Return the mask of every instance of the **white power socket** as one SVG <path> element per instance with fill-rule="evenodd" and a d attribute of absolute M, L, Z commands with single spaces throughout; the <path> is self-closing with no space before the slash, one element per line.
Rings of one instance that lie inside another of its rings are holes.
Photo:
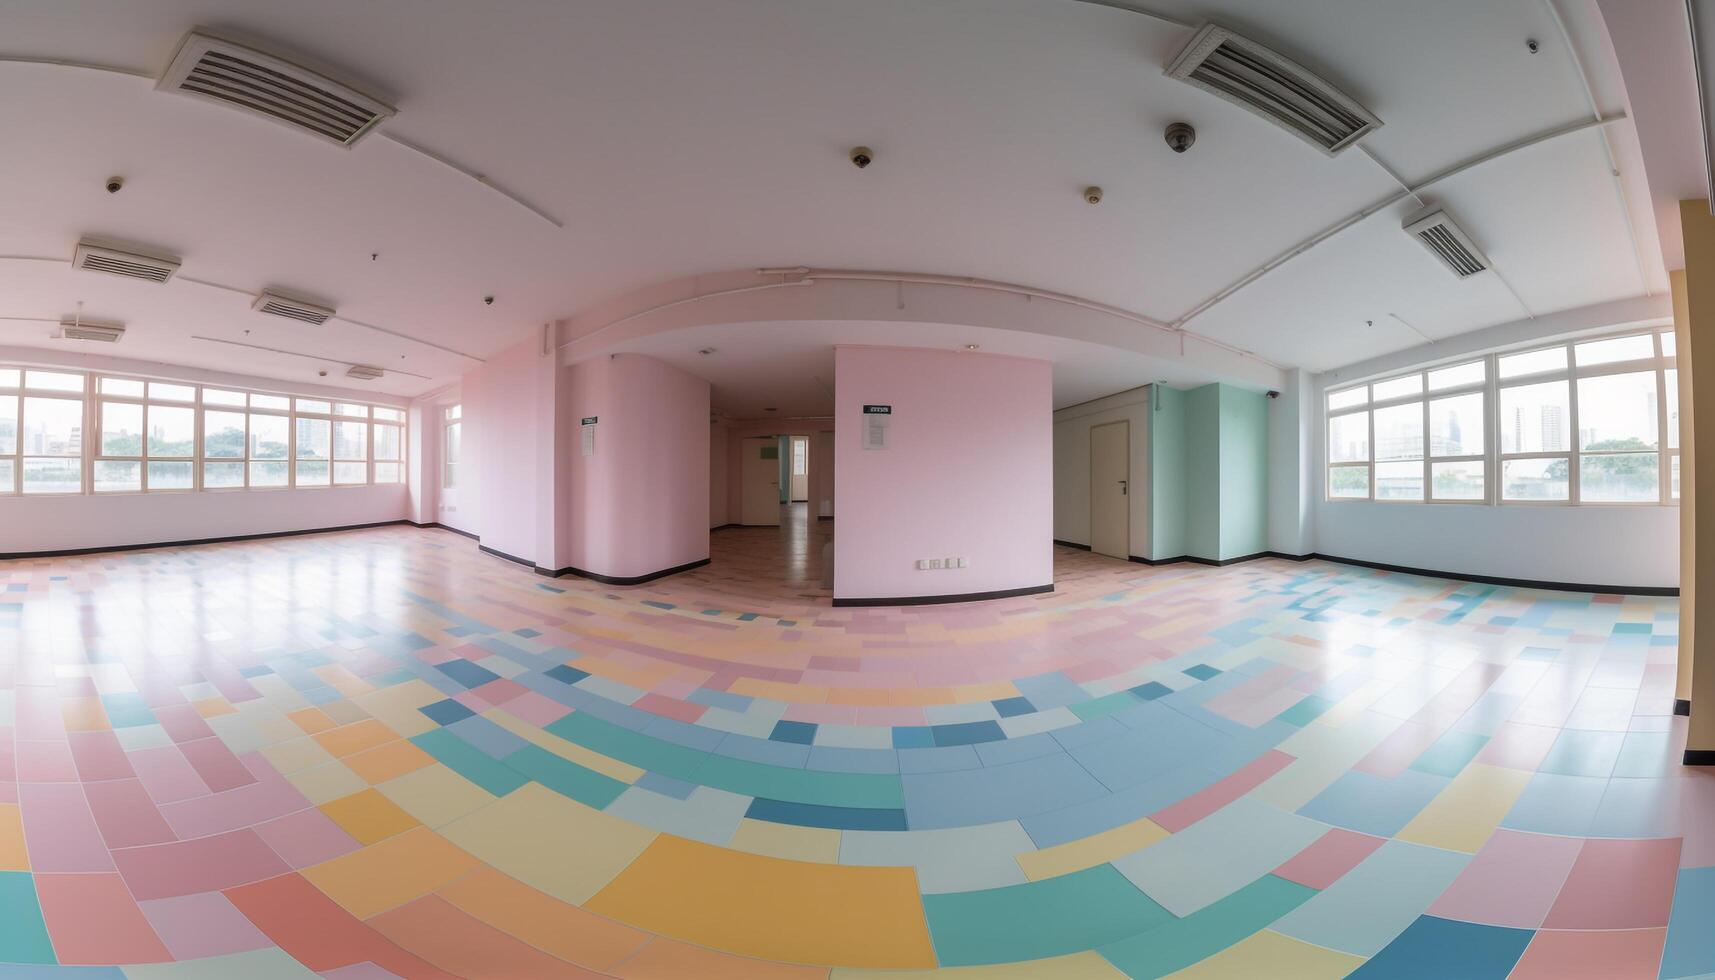
<path fill-rule="evenodd" d="M 961 557 L 918 559 L 916 565 L 918 570 L 936 570 L 964 568 L 968 566 L 968 559 Z"/>

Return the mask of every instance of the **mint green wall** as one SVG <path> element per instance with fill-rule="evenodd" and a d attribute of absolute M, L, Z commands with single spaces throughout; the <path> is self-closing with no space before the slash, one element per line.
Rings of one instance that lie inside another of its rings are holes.
<path fill-rule="evenodd" d="M 1188 556 L 1214 561 L 1250 555 L 1267 549 L 1267 415 L 1265 395 L 1214 383 L 1186 392 L 1161 387 L 1150 416 L 1151 559 L 1160 560 Z"/>
<path fill-rule="evenodd" d="M 1151 388 L 1151 409 L 1149 416 L 1150 547 L 1147 555 L 1152 559 L 1165 559 L 1185 555 L 1186 500 L 1185 495 L 1185 393 L 1160 385 Z"/>

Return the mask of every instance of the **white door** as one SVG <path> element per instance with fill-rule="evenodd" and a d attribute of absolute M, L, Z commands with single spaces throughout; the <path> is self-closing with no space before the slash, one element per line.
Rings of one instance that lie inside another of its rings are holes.
<path fill-rule="evenodd" d="M 1090 431 L 1091 447 L 1091 547 L 1094 552 L 1122 559 L 1129 558 L 1129 423 L 1124 420 L 1091 427 Z"/>
<path fill-rule="evenodd" d="M 772 437 L 744 438 L 741 448 L 741 524 L 778 526 L 780 522 L 779 481 L 781 472 L 778 440 Z"/>

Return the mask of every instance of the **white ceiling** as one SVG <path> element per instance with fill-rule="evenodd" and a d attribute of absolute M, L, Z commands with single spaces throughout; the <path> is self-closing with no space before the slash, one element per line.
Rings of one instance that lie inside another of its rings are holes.
<path fill-rule="evenodd" d="M 348 152 L 219 106 L 155 92 L 147 79 L 53 66 L 0 63 L 0 256 L 68 256 L 79 234 L 98 233 L 158 244 L 185 256 L 184 280 L 157 288 L 0 257 L 0 317 L 60 317 L 84 300 L 86 315 L 130 322 L 124 355 L 306 381 L 333 361 L 366 362 L 426 376 L 389 376 L 381 391 L 420 394 L 460 375 L 482 357 L 524 337 L 533 327 L 659 280 L 728 269 L 793 265 L 970 275 L 1065 292 L 1170 321 L 1301 240 L 1398 191 L 1398 185 L 1358 149 L 1333 160 L 1237 108 L 1160 75 L 1189 32 L 1132 12 L 1065 0 L 502 0 L 477 4 L 320 0 L 10 0 L 0 8 L 0 56 L 65 59 L 159 72 L 185 30 L 201 23 L 266 37 L 370 81 L 400 107 L 385 130 L 483 174 L 564 223 L 558 228 L 475 181 L 386 138 L 372 137 Z M 1303 254 L 1188 324 L 1285 365 L 1320 370 L 1505 321 L 1665 289 L 1659 247 L 1646 241 L 1644 277 L 1595 131 L 1535 146 L 1447 181 L 1435 190 L 1500 270 L 1460 283 L 1398 229 L 1410 200 Z M 1297 55 L 1360 98 L 1387 123 L 1362 145 L 1411 182 L 1534 133 L 1591 118 L 1589 103 L 1545 2 L 1476 0 L 1164 0 L 1157 6 L 1189 22 L 1212 18 Z M 247 297 L 188 279 L 253 290 L 272 284 L 330 298 L 343 315 L 392 333 L 336 321 L 318 329 L 250 314 Z M 1585 0 L 1559 0 L 1606 113 L 1624 107 L 1600 27 Z M 1163 376 L 1152 364 L 1128 374 L 1066 348 L 1056 391 L 1105 393 Z M 0 319 L 0 344 L 50 346 L 48 323 Z M 1180 118 L 1198 127 L 1197 146 L 1178 157 L 1162 143 L 1161 128 Z M 758 364 L 807 356 L 763 331 L 753 346 Z M 213 337 L 318 355 L 328 363 L 192 340 Z M 858 142 L 876 149 L 876 164 L 860 173 L 845 158 Z M 1635 137 L 1624 123 L 1608 130 L 1629 160 Z M 1648 211 L 1647 190 L 1627 172 L 1634 207 Z M 1077 192 L 1091 182 L 1107 190 L 1094 209 Z M 114 172 L 128 179 L 118 196 L 101 187 Z"/>

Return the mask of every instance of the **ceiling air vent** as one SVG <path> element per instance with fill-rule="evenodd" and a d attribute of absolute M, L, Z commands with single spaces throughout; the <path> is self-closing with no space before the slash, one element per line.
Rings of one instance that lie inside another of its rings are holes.
<path fill-rule="evenodd" d="M 100 272 L 158 283 L 166 283 L 182 265 L 178 259 L 162 255 L 108 245 L 86 239 L 79 242 L 75 250 L 73 261 L 74 268 Z"/>
<path fill-rule="evenodd" d="M 64 339 L 80 340 L 113 343 L 121 339 L 125 331 L 124 325 L 117 323 L 105 323 L 83 320 L 79 318 L 69 318 L 61 320 L 59 336 Z"/>
<path fill-rule="evenodd" d="M 362 365 L 354 365 L 347 370 L 347 377 L 360 380 L 375 380 L 383 377 L 384 373 L 381 369 L 375 367 Z"/>
<path fill-rule="evenodd" d="M 1292 132 L 1331 155 L 1336 155 L 1382 125 L 1380 119 L 1334 86 L 1278 52 L 1212 23 L 1202 27 L 1166 70 L 1167 75 L 1203 89 L 1247 109 Z"/>
<path fill-rule="evenodd" d="M 396 111 L 376 98 L 280 56 L 196 29 L 187 34 L 157 85 L 158 90 L 182 93 L 244 109 L 348 148 Z"/>
<path fill-rule="evenodd" d="M 317 325 L 324 325 L 335 313 L 334 309 L 298 298 L 271 291 L 263 291 L 253 303 L 253 309 L 261 313 L 293 319 Z"/>
<path fill-rule="evenodd" d="M 1419 240 L 1459 277 L 1463 279 L 1487 270 L 1490 264 L 1486 257 L 1443 209 L 1434 208 L 1408 219 L 1403 229 Z"/>

